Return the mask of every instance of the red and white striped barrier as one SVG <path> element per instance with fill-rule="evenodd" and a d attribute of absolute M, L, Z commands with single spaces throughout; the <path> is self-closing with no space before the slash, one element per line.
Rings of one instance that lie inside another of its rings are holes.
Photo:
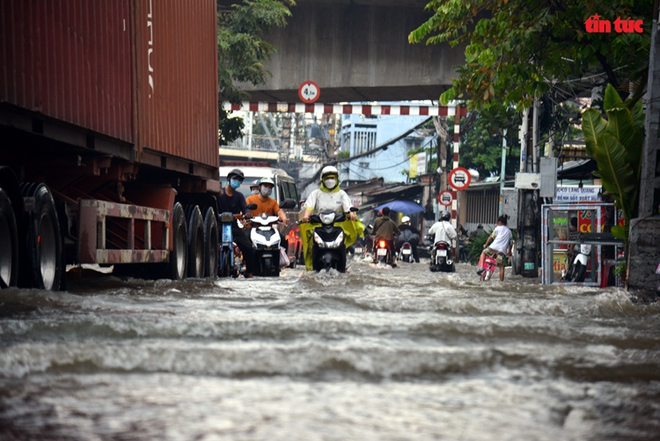
<path fill-rule="evenodd" d="M 453 106 L 432 106 L 400 105 L 375 105 L 331 104 L 316 103 L 312 104 L 296 103 L 272 102 L 243 102 L 239 104 L 233 104 L 229 102 L 223 102 L 223 109 L 227 111 L 246 111 L 280 113 L 304 113 L 327 114 L 347 114 L 370 115 L 396 115 L 419 116 L 455 116 L 457 107 Z M 465 107 L 458 107 L 461 116 L 466 116 L 466 111 Z"/>

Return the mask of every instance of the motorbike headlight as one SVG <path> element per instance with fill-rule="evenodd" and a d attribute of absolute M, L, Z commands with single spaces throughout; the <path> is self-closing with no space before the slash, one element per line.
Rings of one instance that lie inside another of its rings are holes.
<path fill-rule="evenodd" d="M 341 232 L 340 232 L 338 236 L 333 242 L 329 244 L 330 247 L 335 248 L 339 247 L 344 240 L 344 235 L 343 231 Z"/>
<path fill-rule="evenodd" d="M 319 247 L 324 248 L 326 247 L 326 244 L 316 232 L 314 232 L 313 237 L 314 241 Z"/>
<path fill-rule="evenodd" d="M 320 213 L 319 216 L 320 219 L 322 224 L 327 225 L 331 224 L 333 223 L 336 216 L 336 212 L 333 212 L 329 213 Z"/>

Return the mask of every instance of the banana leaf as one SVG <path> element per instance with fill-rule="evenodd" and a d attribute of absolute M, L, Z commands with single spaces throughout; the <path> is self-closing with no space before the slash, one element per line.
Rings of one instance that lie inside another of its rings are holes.
<path fill-rule="evenodd" d="M 619 94 L 616 90 L 611 84 L 607 84 L 604 95 L 603 100 L 603 108 L 606 113 L 613 109 L 623 107 L 624 103 L 621 98 Z"/>
<path fill-rule="evenodd" d="M 593 157 L 597 148 L 597 139 L 605 130 L 608 122 L 602 118 L 600 113 L 595 109 L 591 108 L 582 113 L 582 128 L 584 136 L 587 154 Z"/>
<path fill-rule="evenodd" d="M 638 182 L 635 178 L 635 174 L 626 157 L 626 149 L 616 138 L 609 133 L 603 133 L 598 139 L 597 148 L 594 154 L 605 190 L 611 193 L 618 205 L 624 212 L 626 219 L 630 219 L 630 216 L 633 212 L 632 206 L 636 202 L 633 193 L 635 193 Z"/>

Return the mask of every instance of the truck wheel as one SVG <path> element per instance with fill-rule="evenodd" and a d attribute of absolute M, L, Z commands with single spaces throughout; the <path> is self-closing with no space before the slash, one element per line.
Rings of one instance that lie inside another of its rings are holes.
<path fill-rule="evenodd" d="M 188 255 L 187 237 L 188 235 L 184 211 L 182 205 L 177 202 L 174 206 L 172 212 L 172 219 L 171 223 L 172 233 L 172 244 L 170 256 L 170 266 L 169 277 L 173 280 L 180 280 L 185 278 L 187 273 Z"/>
<path fill-rule="evenodd" d="M 204 217 L 204 245 L 205 249 L 204 253 L 205 257 L 204 262 L 204 277 L 216 277 L 217 273 L 219 239 L 218 226 L 215 212 L 212 207 L 207 207 Z"/>
<path fill-rule="evenodd" d="M 26 254 L 27 266 L 26 272 L 29 285 L 34 288 L 48 290 L 60 290 L 63 260 L 60 230 L 55 204 L 51 192 L 44 183 L 26 183 L 21 185 L 23 198 L 34 198 L 33 210 L 26 214 L 27 244 Z"/>
<path fill-rule="evenodd" d="M 0 188 L 0 243 L 3 244 L 0 248 L 0 288 L 5 288 L 9 286 L 15 286 L 17 282 L 18 272 L 18 234 L 16 221 L 11 202 L 8 196 L 2 188 Z"/>
<path fill-rule="evenodd" d="M 204 243 L 204 228 L 203 219 L 199 207 L 197 205 L 186 207 L 186 214 L 188 233 L 188 277 L 200 278 L 204 276 L 204 252 L 205 248 Z"/>

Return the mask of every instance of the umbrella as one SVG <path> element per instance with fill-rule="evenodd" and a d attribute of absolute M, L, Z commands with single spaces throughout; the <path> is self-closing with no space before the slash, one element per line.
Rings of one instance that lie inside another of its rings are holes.
<path fill-rule="evenodd" d="M 397 200 L 386 203 L 374 208 L 374 210 L 378 211 L 385 207 L 389 207 L 391 211 L 396 211 L 404 214 L 409 215 L 425 211 L 424 207 L 416 203 L 411 201 L 401 200 Z"/>

